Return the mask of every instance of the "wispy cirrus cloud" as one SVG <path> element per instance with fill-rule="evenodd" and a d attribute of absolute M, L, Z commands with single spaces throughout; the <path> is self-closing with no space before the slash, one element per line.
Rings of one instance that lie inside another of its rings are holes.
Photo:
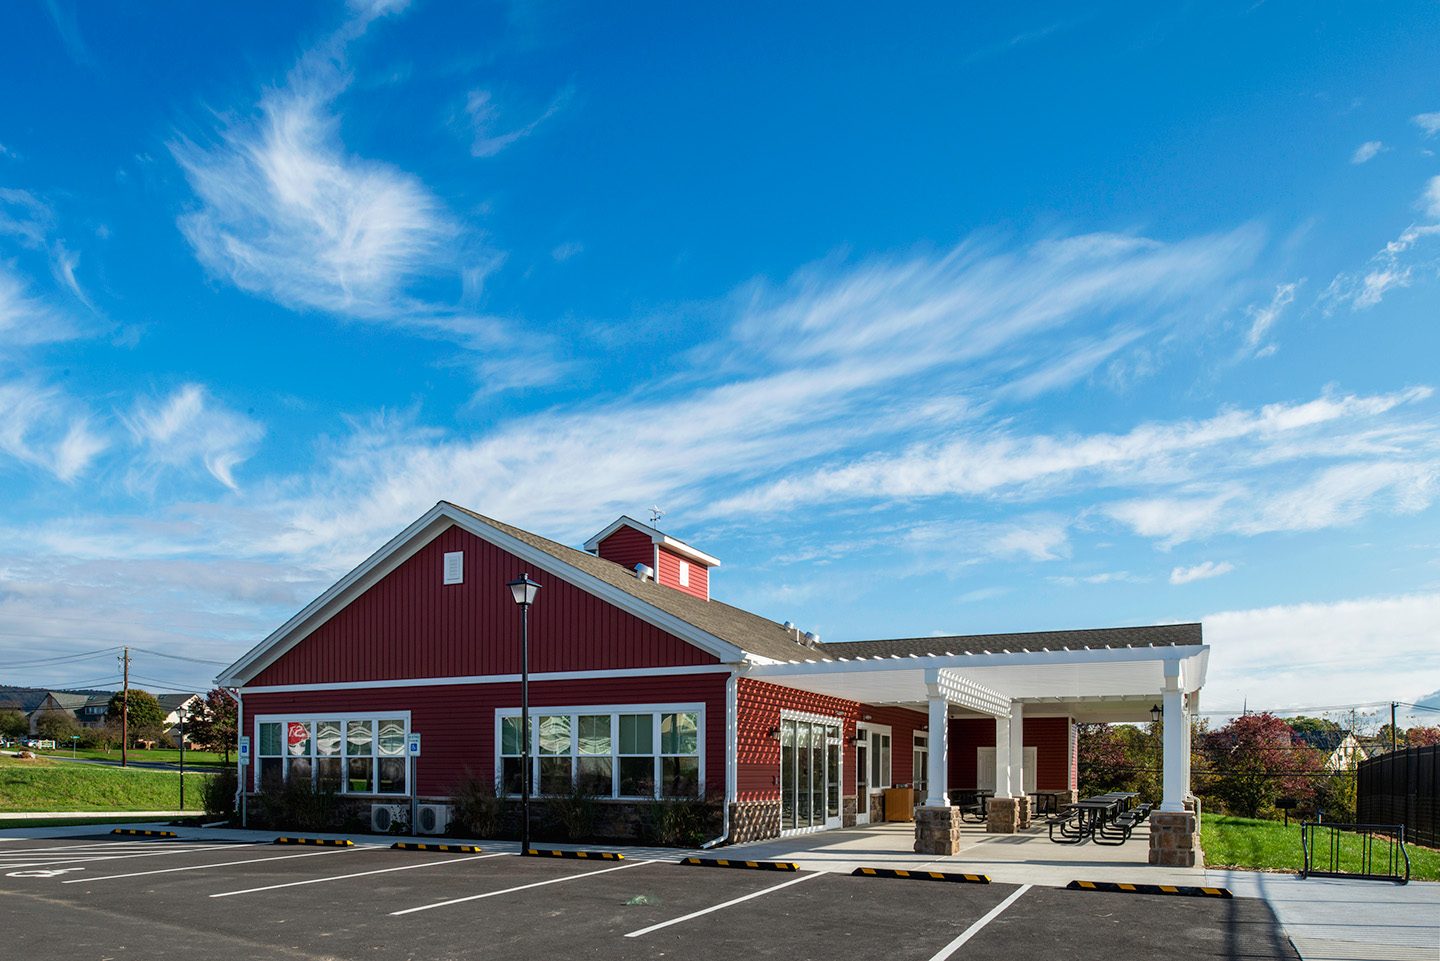
<path fill-rule="evenodd" d="M 57 388 L 30 379 L 17 379 L 0 385 L 0 451 L 19 462 L 43 470 L 66 484 L 75 481 L 109 445 L 109 441 L 93 427 L 93 416 Z"/>
<path fill-rule="evenodd" d="M 154 467 L 186 469 L 198 464 L 225 487 L 235 490 L 238 486 L 234 476 L 234 469 L 250 457 L 265 432 L 261 424 L 218 403 L 204 386 L 191 383 L 183 385 L 166 397 L 141 399 L 124 421 L 141 453 L 141 463 L 131 471 L 130 482 L 133 487 L 142 488 L 155 485 Z"/>
<path fill-rule="evenodd" d="M 1386 149 L 1385 144 L 1381 141 L 1367 141 L 1356 148 L 1350 159 L 1352 165 L 1362 165 L 1373 159 Z"/>
<path fill-rule="evenodd" d="M 1294 301 L 1297 290 L 1304 280 L 1277 285 L 1269 302 L 1263 306 L 1252 306 L 1247 310 L 1251 323 L 1246 335 L 1246 348 L 1258 356 L 1274 353 L 1275 345 L 1261 345 L 1267 335 L 1284 312 Z"/>
<path fill-rule="evenodd" d="M 1430 137 L 1440 132 L 1440 112 L 1428 112 L 1415 115 L 1411 118 L 1413 123 L 1421 129 L 1423 136 Z"/>
<path fill-rule="evenodd" d="M 1207 560 L 1199 564 L 1187 567 L 1178 566 L 1173 569 L 1169 576 L 1169 584 L 1174 585 L 1181 585 L 1197 581 L 1219 577 L 1234 571 L 1234 565 L 1229 562 L 1215 562 Z"/>
<path fill-rule="evenodd" d="M 467 96 L 465 111 L 471 136 L 471 155 L 478 158 L 492 157 L 518 141 L 531 135 L 545 122 L 565 108 L 574 96 L 574 87 L 567 86 L 561 89 L 538 115 L 518 126 L 505 127 L 500 109 L 493 91 L 486 89 L 471 90 Z"/>

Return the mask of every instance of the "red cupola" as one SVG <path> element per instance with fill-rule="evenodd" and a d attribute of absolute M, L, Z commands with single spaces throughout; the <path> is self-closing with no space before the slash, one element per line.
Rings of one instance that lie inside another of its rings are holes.
<path fill-rule="evenodd" d="M 685 592 L 705 600 L 709 600 L 709 570 L 721 564 L 718 559 L 633 518 L 623 515 L 585 543 L 584 549 L 602 558 L 622 565 L 644 577 L 652 578 L 659 584 Z"/>

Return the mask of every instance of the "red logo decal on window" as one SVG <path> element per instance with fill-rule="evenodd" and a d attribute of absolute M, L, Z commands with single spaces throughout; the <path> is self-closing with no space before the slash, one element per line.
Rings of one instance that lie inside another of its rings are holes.
<path fill-rule="evenodd" d="M 307 740 L 309 736 L 308 724 L 298 722 L 291 722 L 288 726 L 288 740 L 289 744 L 293 745 L 301 743 Z"/>

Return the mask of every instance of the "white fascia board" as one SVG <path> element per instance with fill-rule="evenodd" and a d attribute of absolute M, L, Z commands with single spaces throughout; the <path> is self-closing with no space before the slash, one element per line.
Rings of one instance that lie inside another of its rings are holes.
<path fill-rule="evenodd" d="M 1123 663 L 1142 661 L 1162 662 L 1195 657 L 1209 653 L 1206 645 L 1064 649 L 973 654 L 917 655 L 796 661 L 752 666 L 747 673 L 754 678 L 931 668 L 954 669 L 963 672 L 967 667 Z"/>
<path fill-rule="evenodd" d="M 216 678 L 219 685 L 239 686 L 294 647 L 338 610 L 433 539 L 420 537 L 431 525 L 452 524 L 526 561 L 536 569 L 559 578 L 690 643 L 728 663 L 744 661 L 745 651 L 566 563 L 565 562 L 442 502 L 417 520 L 256 647 Z"/>
<path fill-rule="evenodd" d="M 632 518 L 623 515 L 583 544 L 585 550 L 593 552 L 597 550 L 600 543 L 622 527 L 629 527 L 651 538 L 652 544 L 663 547 L 686 558 L 709 567 L 721 566 L 720 560 Z"/>

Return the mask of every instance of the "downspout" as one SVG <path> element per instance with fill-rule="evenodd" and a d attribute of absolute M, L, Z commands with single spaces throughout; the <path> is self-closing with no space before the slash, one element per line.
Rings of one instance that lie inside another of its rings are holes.
<path fill-rule="evenodd" d="M 699 845 L 702 850 L 712 848 L 726 842 L 730 835 L 730 807 L 738 796 L 736 778 L 738 746 L 738 712 L 737 708 L 738 670 L 733 668 L 726 679 L 726 731 L 725 788 L 722 806 L 722 829 L 720 835 Z"/>

